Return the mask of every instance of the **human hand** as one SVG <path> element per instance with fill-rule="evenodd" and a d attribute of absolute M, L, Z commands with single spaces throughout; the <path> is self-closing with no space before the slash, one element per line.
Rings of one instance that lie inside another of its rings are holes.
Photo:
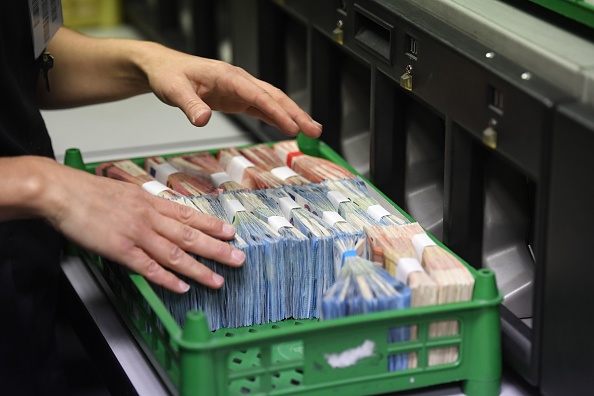
<path fill-rule="evenodd" d="M 212 110 L 230 113 L 244 113 L 262 120 L 291 136 L 296 136 L 299 131 L 310 137 L 319 137 L 323 127 L 315 121 L 281 90 L 251 75 L 242 69 L 221 61 L 186 54 L 149 41 L 89 37 L 67 28 L 61 28 L 48 45 L 48 50 L 54 55 L 55 65 L 51 72 L 52 90 L 48 92 L 40 81 L 37 92 L 39 105 L 43 108 L 58 109 L 117 100 L 152 91 L 164 103 L 180 108 L 194 126 L 204 126 L 210 118 Z"/>
<path fill-rule="evenodd" d="M 224 62 L 185 54 L 154 44 L 141 64 L 153 91 L 164 103 L 178 107 L 184 112 L 192 124 L 203 127 L 211 117 L 211 109 L 228 113 L 244 113 L 259 119 L 277 128 L 289 136 L 296 136 L 300 131 L 311 137 L 318 137 L 322 131 L 322 125 L 315 121 L 281 90 L 252 76 L 244 70 Z"/>
<path fill-rule="evenodd" d="M 121 264 L 146 277 L 149 281 L 179 293 L 187 291 L 189 286 L 168 270 L 185 275 L 211 288 L 221 288 L 224 279 L 194 259 L 186 251 L 235 267 L 241 266 L 245 260 L 245 254 L 219 239 L 231 239 L 235 232 L 233 226 L 213 217 L 205 215 L 191 208 L 151 195 L 134 185 L 90 174 L 58 164 L 51 160 L 39 159 L 43 164 L 47 180 L 42 181 L 44 192 L 37 195 L 44 200 L 37 206 L 43 208 L 40 213 L 55 228 L 81 247 Z"/>

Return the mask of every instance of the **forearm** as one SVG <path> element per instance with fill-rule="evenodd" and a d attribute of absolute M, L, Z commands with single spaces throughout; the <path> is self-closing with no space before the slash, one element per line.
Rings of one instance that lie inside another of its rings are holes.
<path fill-rule="evenodd" d="M 90 37 L 62 27 L 49 44 L 47 49 L 54 58 L 54 67 L 48 72 L 50 87 L 48 92 L 43 76 L 39 80 L 38 93 L 40 108 L 52 109 L 73 107 L 122 99 L 151 91 L 146 76 L 139 66 L 143 61 L 143 57 L 161 47 L 159 44 L 144 41 L 132 40 Z"/>
<path fill-rule="evenodd" d="M 322 127 L 285 94 L 277 88 L 228 63 L 182 53 L 152 42 L 136 40 L 91 38 L 62 27 L 47 47 L 54 58 L 54 66 L 49 72 L 50 91 L 46 90 L 44 78 L 40 78 L 37 91 L 40 108 L 50 109 L 65 108 L 117 100 L 152 91 L 162 102 L 181 109 L 193 125 L 202 126 L 207 123 L 213 110 L 231 113 L 244 113 L 277 127 L 289 136 L 294 136 L 300 131 L 313 138 L 320 135 Z"/>
<path fill-rule="evenodd" d="M 47 209 L 44 207 L 44 203 L 49 206 L 52 200 L 46 194 L 48 193 L 47 182 L 44 178 L 44 175 L 50 166 L 59 166 L 55 161 L 44 157 L 26 156 L 18 157 L 0 158 L 0 173 L 2 176 L 0 179 L 0 189 L 3 193 L 0 196 L 0 221 L 37 217 L 43 217 Z"/>

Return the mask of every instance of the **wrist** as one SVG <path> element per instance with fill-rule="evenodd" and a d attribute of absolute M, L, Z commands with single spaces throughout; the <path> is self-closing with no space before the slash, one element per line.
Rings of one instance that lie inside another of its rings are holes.
<path fill-rule="evenodd" d="M 138 79 L 138 84 L 140 85 L 148 92 L 152 91 L 149 80 L 149 77 L 154 73 L 153 69 L 158 68 L 164 58 L 159 54 L 168 49 L 162 45 L 151 41 L 145 41 L 129 40 L 127 53 L 128 59 L 133 69 L 135 75 Z"/>
<path fill-rule="evenodd" d="M 0 197 L 0 220 L 9 220 L 21 218 L 44 217 L 48 211 L 47 204 L 51 205 L 49 198 L 52 193 L 47 176 L 52 174 L 51 166 L 59 166 L 55 161 L 49 158 L 34 156 L 23 156 L 21 157 L 0 158 L 0 166 L 3 176 L 0 182 L 0 188 L 10 194 L 2 194 Z"/>

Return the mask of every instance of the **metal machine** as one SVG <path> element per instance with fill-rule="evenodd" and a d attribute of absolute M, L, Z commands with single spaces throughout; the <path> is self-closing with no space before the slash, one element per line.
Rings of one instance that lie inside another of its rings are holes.
<path fill-rule="evenodd" d="M 164 13 L 164 2 L 151 2 L 152 11 L 140 0 L 124 2 L 131 20 L 151 20 L 140 15 L 158 15 L 160 20 L 144 31 L 154 38 L 198 54 L 224 59 L 283 89 L 324 126 L 323 139 L 415 219 L 470 264 L 493 269 L 505 298 L 501 312 L 505 363 L 545 395 L 582 394 L 594 386 L 594 364 L 588 353 L 594 349 L 590 335 L 589 303 L 594 297 L 594 289 L 589 284 L 594 271 L 588 255 L 593 216 L 594 188 L 587 180 L 594 167 L 589 151 L 594 144 L 594 43 L 589 26 L 562 25 L 558 16 L 546 21 L 547 14 L 532 3 L 485 0 L 420 1 L 358 0 L 226 0 L 208 8 L 203 1 L 177 2 Z M 278 132 L 254 120 L 238 117 L 259 139 L 272 141 L 284 138 Z M 208 27 L 200 41 L 198 30 Z"/>

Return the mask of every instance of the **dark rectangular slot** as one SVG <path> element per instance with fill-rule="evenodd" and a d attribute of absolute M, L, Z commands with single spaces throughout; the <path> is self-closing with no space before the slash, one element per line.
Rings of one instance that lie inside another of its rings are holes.
<path fill-rule="evenodd" d="M 355 41 L 363 47 L 376 55 L 382 60 L 391 65 L 392 61 L 392 40 L 394 28 L 386 22 L 362 9 L 359 8 L 355 10 Z"/>
<path fill-rule="evenodd" d="M 503 114 L 504 106 L 504 96 L 502 92 L 495 87 L 489 86 L 488 91 L 488 104 L 489 108 L 499 114 Z"/>

